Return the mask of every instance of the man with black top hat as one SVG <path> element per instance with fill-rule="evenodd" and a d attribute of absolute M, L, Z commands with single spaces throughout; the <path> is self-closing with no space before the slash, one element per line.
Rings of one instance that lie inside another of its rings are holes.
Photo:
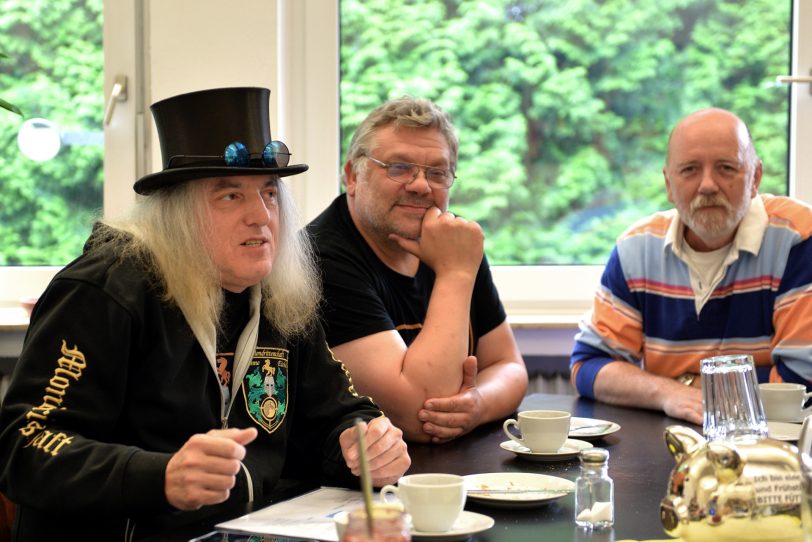
<path fill-rule="evenodd" d="M 401 433 L 369 398 L 357 395 L 345 367 L 329 352 L 316 313 L 321 291 L 307 240 L 299 231 L 291 198 L 281 178 L 306 171 L 307 165 L 288 165 L 288 148 L 271 138 L 268 115 L 269 90 L 257 88 L 229 88 L 190 93 L 163 100 L 152 106 L 163 154 L 163 170 L 139 179 L 134 188 L 141 195 L 129 217 L 97 224 L 81 256 L 57 274 L 36 305 L 22 352 L 0 414 L 0 490 L 17 504 L 16 539 L 137 539 L 183 523 L 217 509 L 213 505 L 262 499 L 284 478 L 311 480 L 316 483 L 356 484 L 360 468 L 354 421 L 362 418 L 373 483 L 393 483 L 411 464 Z"/>

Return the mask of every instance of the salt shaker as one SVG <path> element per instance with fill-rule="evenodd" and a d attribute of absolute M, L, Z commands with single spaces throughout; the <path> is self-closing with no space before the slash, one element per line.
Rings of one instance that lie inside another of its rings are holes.
<path fill-rule="evenodd" d="M 580 474 L 576 481 L 575 498 L 575 522 L 580 527 L 588 529 L 595 529 L 612 527 L 614 516 L 613 483 L 607 472 L 608 466 L 609 452 L 602 448 L 590 448 L 580 452 L 581 469 Z"/>

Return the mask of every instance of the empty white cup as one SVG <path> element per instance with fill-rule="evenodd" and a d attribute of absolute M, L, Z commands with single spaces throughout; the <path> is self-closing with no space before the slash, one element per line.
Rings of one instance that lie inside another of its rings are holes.
<path fill-rule="evenodd" d="M 390 502 L 387 497 L 396 496 L 402 503 L 406 511 L 411 516 L 413 528 L 418 531 L 429 532 L 446 532 L 450 530 L 463 510 L 467 495 L 463 477 L 455 474 L 429 473 L 408 475 L 400 478 L 397 486 L 389 485 L 383 486 L 380 491 L 381 499 L 385 502 Z"/>
<path fill-rule="evenodd" d="M 553 410 L 527 410 L 518 413 L 517 419 L 508 419 L 503 424 L 503 429 L 506 435 L 511 439 L 536 453 L 553 453 L 558 451 L 565 443 L 569 434 L 571 414 L 567 411 Z M 511 432 L 510 426 L 515 426 L 522 436 L 517 436 Z"/>
<path fill-rule="evenodd" d="M 812 392 L 807 392 L 805 385 L 793 383 L 765 383 L 758 385 L 765 413 L 768 420 L 779 421 L 799 421 L 806 416 L 812 413 L 812 406 L 804 409 L 804 403 L 812 396 Z"/>

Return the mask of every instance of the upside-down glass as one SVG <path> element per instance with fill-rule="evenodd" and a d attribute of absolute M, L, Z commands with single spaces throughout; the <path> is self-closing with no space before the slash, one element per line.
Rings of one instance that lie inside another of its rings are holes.
<path fill-rule="evenodd" d="M 759 391 L 753 359 L 751 355 L 730 355 L 707 358 L 701 361 L 701 375 L 704 411 L 703 430 L 705 437 L 708 441 L 719 440 L 761 439 L 767 436 L 767 424 Z"/>

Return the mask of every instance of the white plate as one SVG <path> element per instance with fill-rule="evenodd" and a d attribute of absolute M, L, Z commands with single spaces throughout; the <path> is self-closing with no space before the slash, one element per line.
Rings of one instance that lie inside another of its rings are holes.
<path fill-rule="evenodd" d="M 462 511 L 459 517 L 452 527 L 450 531 L 444 532 L 433 532 L 417 531 L 411 528 L 411 536 L 413 540 L 441 540 L 445 542 L 451 542 L 457 540 L 465 540 L 475 533 L 479 533 L 490 528 L 494 525 L 494 519 L 486 515 L 467 511 Z"/>
<path fill-rule="evenodd" d="M 571 419 L 569 437 L 584 440 L 595 440 L 620 430 L 621 426 L 618 424 L 610 421 L 592 418 L 572 417 Z"/>
<path fill-rule="evenodd" d="M 466 488 L 469 492 L 467 496 L 468 500 L 490 505 L 514 508 L 539 506 L 560 498 L 573 491 L 575 486 L 574 482 L 561 477 L 532 473 L 517 473 L 503 472 L 499 473 L 474 474 L 464 476 Z M 483 493 L 471 494 L 470 490 L 490 490 L 494 493 Z"/>
<path fill-rule="evenodd" d="M 591 443 L 582 440 L 572 439 L 567 439 L 562 447 L 556 452 L 545 453 L 543 452 L 533 452 L 528 448 L 512 440 L 505 441 L 500 443 L 500 447 L 516 454 L 523 458 L 535 461 L 560 461 L 570 459 L 576 457 L 581 450 L 593 447 Z"/>
<path fill-rule="evenodd" d="M 794 423 L 772 421 L 768 421 L 768 436 L 773 439 L 785 441 L 797 441 L 800 437 L 802 425 Z"/>

